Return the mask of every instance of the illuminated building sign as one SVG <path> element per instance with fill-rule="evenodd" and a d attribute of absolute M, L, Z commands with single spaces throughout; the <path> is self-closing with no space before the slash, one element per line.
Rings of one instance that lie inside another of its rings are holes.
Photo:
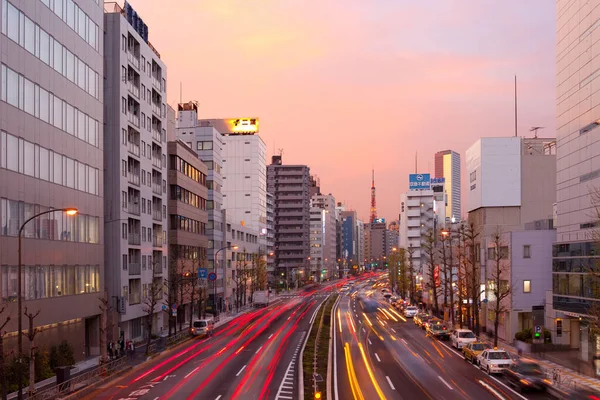
<path fill-rule="evenodd" d="M 385 223 L 385 218 L 378 218 L 374 220 L 374 223 L 380 223 L 378 224 Z"/>
<path fill-rule="evenodd" d="M 253 134 L 258 132 L 258 118 L 240 118 L 238 119 L 233 119 L 226 121 L 231 128 L 231 132 L 235 134 Z"/>

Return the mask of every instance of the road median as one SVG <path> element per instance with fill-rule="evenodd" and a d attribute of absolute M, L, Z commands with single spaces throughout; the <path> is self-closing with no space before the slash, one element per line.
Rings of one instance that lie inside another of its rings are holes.
<path fill-rule="evenodd" d="M 326 384 L 328 377 L 329 352 L 331 331 L 331 320 L 332 310 L 339 295 L 335 294 L 327 299 L 320 308 L 314 319 L 310 332 L 305 345 L 302 357 L 303 373 L 304 400 L 314 399 L 316 391 L 321 393 L 321 399 L 326 399 Z"/>

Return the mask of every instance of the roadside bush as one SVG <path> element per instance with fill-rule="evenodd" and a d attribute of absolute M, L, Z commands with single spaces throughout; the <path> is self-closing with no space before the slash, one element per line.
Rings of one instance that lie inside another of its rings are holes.
<path fill-rule="evenodd" d="M 527 343 L 531 344 L 533 340 L 533 332 L 530 328 L 520 331 L 515 334 L 515 340 L 518 340 Z M 551 333 L 549 330 L 545 329 L 543 330 L 544 342 L 545 343 L 552 343 L 551 337 Z"/>
<path fill-rule="evenodd" d="M 74 350 L 71 344 L 64 339 L 59 345 L 52 346 L 50 353 L 50 368 L 54 371 L 59 367 L 67 366 L 71 366 L 75 364 L 74 354 Z"/>

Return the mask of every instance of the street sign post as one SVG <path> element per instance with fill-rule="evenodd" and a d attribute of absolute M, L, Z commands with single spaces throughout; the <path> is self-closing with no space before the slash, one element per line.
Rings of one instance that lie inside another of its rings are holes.
<path fill-rule="evenodd" d="M 206 279 L 207 277 L 207 268 L 198 268 L 198 278 L 202 279 Z"/>
<path fill-rule="evenodd" d="M 217 274 L 214 272 L 212 272 L 208 274 L 208 280 L 211 281 L 215 281 L 217 278 Z"/>

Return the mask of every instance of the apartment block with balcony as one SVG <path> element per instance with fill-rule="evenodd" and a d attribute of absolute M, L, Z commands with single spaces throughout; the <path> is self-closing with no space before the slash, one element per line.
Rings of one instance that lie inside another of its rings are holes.
<path fill-rule="evenodd" d="M 323 211 L 321 225 L 322 223 L 322 248 L 320 252 L 320 260 L 314 259 L 312 252 L 315 250 L 312 245 L 312 241 L 313 237 L 312 233 L 313 229 L 311 226 L 311 265 L 315 265 L 317 270 L 321 269 L 320 276 L 320 280 L 337 278 L 337 269 L 336 246 L 337 247 L 335 197 L 331 194 L 314 194 L 311 199 L 311 225 L 315 223 L 313 213 L 313 208 Z M 320 264 L 320 268 L 316 266 Z"/>
<path fill-rule="evenodd" d="M 167 321 L 159 306 L 150 317 L 146 311 L 146 304 L 152 295 L 161 297 L 159 303 L 163 301 L 164 292 L 159 291 L 168 275 L 167 214 L 167 150 L 166 67 L 155 48 L 148 42 L 145 32 L 141 32 L 128 20 L 129 14 L 115 3 L 105 3 L 104 23 L 105 27 L 105 62 L 104 99 L 106 112 L 104 141 L 105 155 L 105 257 L 110 268 L 107 272 L 107 288 L 111 299 L 116 299 L 117 321 L 118 330 L 113 335 L 123 334 L 126 339 L 136 340 L 164 330 Z M 153 318 L 153 332 L 146 332 L 146 318 Z"/>
<path fill-rule="evenodd" d="M 170 258 L 169 263 L 170 280 L 177 282 L 174 287 L 180 287 L 187 284 L 185 279 L 197 279 L 197 268 L 207 268 L 207 261 L 206 257 L 208 242 L 207 232 L 208 216 L 207 206 L 208 190 L 206 184 L 208 169 L 195 152 L 184 143 L 180 141 L 169 141 L 167 145 L 168 151 L 168 179 L 170 196 L 168 202 L 169 230 L 168 237 Z M 190 290 L 185 289 L 180 296 L 174 295 L 170 298 L 178 305 L 177 312 L 177 322 L 181 325 L 198 313 L 197 305 L 191 304 Z"/>
<path fill-rule="evenodd" d="M 58 3 L 38 0 L 0 0 L 0 213 L 2 223 L 0 233 L 1 299 L 7 307 L 3 315 L 11 315 L 11 319 L 5 327 L 4 352 L 16 350 L 17 338 L 18 255 L 17 250 L 19 229 L 26 220 L 41 212 L 56 210 L 33 219 L 24 227 L 22 245 L 23 307 L 40 312 L 34 323 L 42 330 L 36 337 L 36 346 L 47 348 L 66 340 L 74 346 L 76 360 L 99 354 L 100 322 L 99 298 L 104 287 L 103 192 L 103 87 L 103 7 L 94 1 L 72 0 Z M 59 209 L 77 207 L 77 216 L 68 216 Z M 24 339 L 24 351 L 28 354 L 28 341 Z M 27 328 L 27 319 L 23 318 L 23 327 Z"/>
<path fill-rule="evenodd" d="M 272 193 L 266 192 L 266 208 L 267 230 L 267 269 L 270 281 L 272 281 L 274 270 L 274 206 L 274 198 Z"/>
<path fill-rule="evenodd" d="M 282 273 L 289 278 L 291 269 L 306 268 L 309 262 L 310 250 L 310 192 L 309 187 L 310 171 L 308 166 L 302 165 L 283 165 L 281 156 L 273 156 L 271 164 L 267 166 L 267 191 L 274 196 L 275 206 L 275 252 L 275 274 L 280 277 Z"/>

